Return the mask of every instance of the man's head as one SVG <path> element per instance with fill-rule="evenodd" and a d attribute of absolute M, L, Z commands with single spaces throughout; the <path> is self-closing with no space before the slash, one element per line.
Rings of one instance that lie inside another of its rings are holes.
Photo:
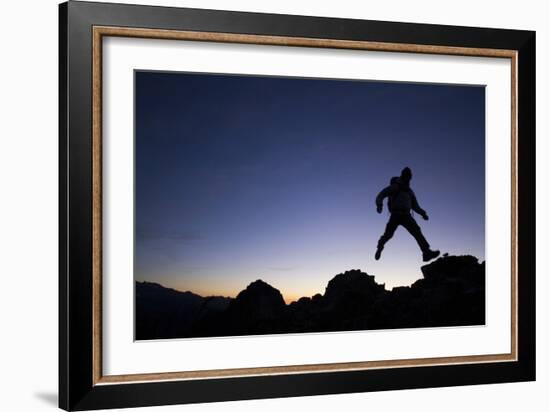
<path fill-rule="evenodd" d="M 401 172 L 401 177 L 400 175 L 401 180 L 407 183 L 412 179 L 412 172 L 410 168 L 409 167 L 405 167 Z"/>

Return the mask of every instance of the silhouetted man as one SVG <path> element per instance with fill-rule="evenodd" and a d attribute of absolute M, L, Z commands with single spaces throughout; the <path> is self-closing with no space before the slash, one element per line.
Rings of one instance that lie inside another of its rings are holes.
<path fill-rule="evenodd" d="M 427 214 L 419 205 L 413 191 L 410 187 L 410 182 L 412 178 L 412 172 L 410 168 L 406 167 L 402 170 L 400 177 L 393 177 L 390 182 L 390 186 L 388 186 L 379 193 L 376 198 L 376 205 L 378 214 L 382 212 L 384 198 L 388 197 L 388 208 L 391 214 L 390 218 L 383 234 L 379 239 L 374 259 L 379 260 L 384 246 L 392 237 L 399 225 L 402 225 L 416 240 L 423 254 L 423 261 L 426 262 L 438 256 L 441 252 L 430 250 L 430 246 L 426 240 L 418 224 L 411 214 L 411 209 L 415 212 L 422 216 L 425 221 L 429 219 Z"/>

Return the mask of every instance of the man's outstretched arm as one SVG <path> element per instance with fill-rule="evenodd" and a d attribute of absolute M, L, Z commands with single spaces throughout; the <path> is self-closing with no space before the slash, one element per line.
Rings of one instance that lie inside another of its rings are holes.
<path fill-rule="evenodd" d="M 393 186 L 388 186 L 381 191 L 379 193 L 376 197 L 375 204 L 376 202 L 377 212 L 381 214 L 383 207 L 383 200 L 391 194 L 393 190 Z"/>
<path fill-rule="evenodd" d="M 413 191 L 412 196 L 412 207 L 413 211 L 422 216 L 424 220 L 428 220 L 429 218 L 425 210 L 421 208 Z"/>

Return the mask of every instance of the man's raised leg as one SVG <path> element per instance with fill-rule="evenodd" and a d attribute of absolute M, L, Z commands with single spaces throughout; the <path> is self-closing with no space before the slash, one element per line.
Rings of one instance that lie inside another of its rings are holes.
<path fill-rule="evenodd" d="M 379 260 L 381 256 L 381 253 L 383 249 L 385 244 L 392 238 L 399 224 L 398 219 L 392 214 L 387 224 L 384 232 L 380 238 L 378 242 L 377 249 L 375 255 L 375 260 Z"/>
<path fill-rule="evenodd" d="M 411 215 L 406 215 L 402 220 L 402 224 L 416 240 L 423 254 L 423 260 L 428 261 L 436 257 L 441 253 L 438 251 L 432 251 L 429 244 L 425 238 L 422 232 L 420 227 L 415 220 Z"/>

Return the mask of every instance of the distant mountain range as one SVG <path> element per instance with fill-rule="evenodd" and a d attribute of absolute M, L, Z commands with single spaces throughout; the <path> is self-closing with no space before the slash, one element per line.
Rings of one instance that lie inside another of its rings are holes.
<path fill-rule="evenodd" d="M 182 292 L 149 282 L 136 282 L 135 321 L 137 340 L 202 337 L 250 335 L 405 328 L 474 325 L 485 325 L 485 263 L 472 256 L 445 256 L 420 268 L 424 276 L 409 287 L 397 287 L 388 292 L 383 285 L 376 283 L 374 277 L 358 270 L 351 270 L 337 275 L 328 282 L 324 294 L 301 298 L 287 305 L 278 290 L 260 279 L 250 284 L 234 298 L 214 296 L 203 297 L 191 292 Z"/>

